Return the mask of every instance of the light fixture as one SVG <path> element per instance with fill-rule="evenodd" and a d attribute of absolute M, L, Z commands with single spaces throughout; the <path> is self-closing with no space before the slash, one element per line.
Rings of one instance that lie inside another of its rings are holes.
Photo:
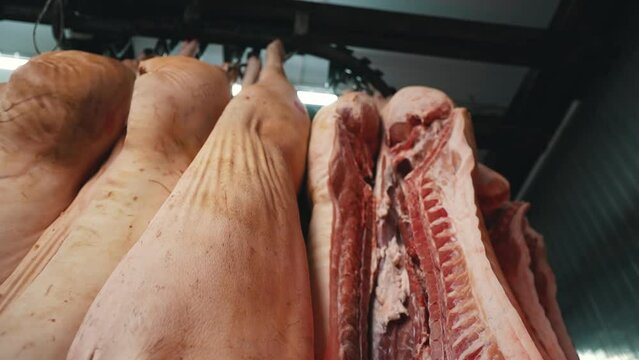
<path fill-rule="evenodd" d="M 595 350 L 585 350 L 577 351 L 578 355 L 581 360 L 630 360 L 635 359 L 632 353 L 623 351 L 612 354 L 607 352 L 600 349 Z"/>
<path fill-rule="evenodd" d="M 325 92 L 321 92 L 305 90 L 297 90 L 297 95 L 300 100 L 303 104 L 310 105 L 317 105 L 322 106 L 327 105 L 337 100 L 337 96 L 333 94 Z M 242 87 L 240 84 L 233 84 L 231 89 L 233 96 L 237 95 L 241 91 Z"/>
<path fill-rule="evenodd" d="M 12 71 L 25 64 L 29 59 L 27 58 L 16 56 L 0 54 L 0 69 L 3 70 L 8 70 Z"/>
<path fill-rule="evenodd" d="M 233 84 L 231 90 L 233 96 L 235 96 L 241 91 L 242 87 L 240 84 Z"/>
<path fill-rule="evenodd" d="M 335 94 L 321 92 L 307 91 L 299 90 L 301 91 L 297 91 L 297 95 L 301 102 L 307 105 L 317 105 L 322 106 L 330 104 L 338 99 Z"/>

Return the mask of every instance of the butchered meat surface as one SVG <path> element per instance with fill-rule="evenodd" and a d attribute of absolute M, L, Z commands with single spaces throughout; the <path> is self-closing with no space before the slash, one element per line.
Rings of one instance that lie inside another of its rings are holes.
<path fill-rule="evenodd" d="M 537 343 L 540 350 L 546 359 L 566 359 L 551 325 L 540 302 L 535 285 L 535 278 L 531 268 L 531 255 L 523 232 L 529 227 L 525 214 L 530 206 L 526 203 L 516 202 L 510 202 L 505 205 L 500 212 L 499 219 L 492 227 L 490 231 L 490 237 L 502 270 L 526 318 L 531 334 Z"/>
<path fill-rule="evenodd" d="M 524 231 L 524 235 L 531 257 L 531 270 L 533 271 L 535 279 L 535 287 L 541 303 L 549 320 L 567 359 L 570 360 L 578 360 L 579 358 L 562 317 L 561 311 L 556 297 L 557 293 L 557 286 L 554 274 L 547 259 L 545 243 L 542 235 L 533 229 L 527 222 Z"/>
<path fill-rule="evenodd" d="M 475 165 L 474 155 L 466 137 L 468 114 L 464 109 L 454 109 L 451 100 L 437 90 L 421 87 L 408 87 L 399 91 L 384 108 L 385 145 L 380 156 L 375 194 L 379 197 L 377 236 L 378 253 L 386 254 L 393 234 L 399 234 L 400 251 L 405 258 L 400 263 L 383 255 L 379 262 L 381 269 L 388 263 L 405 270 L 408 276 L 411 292 L 405 313 L 385 325 L 373 330 L 373 356 L 377 358 L 397 358 L 400 353 L 405 358 L 460 359 L 490 358 L 521 359 L 538 359 L 542 358 L 523 321 L 490 263 L 483 240 L 486 236 L 481 219 L 478 215 L 471 173 Z M 383 314 L 379 314 L 380 306 L 374 305 L 372 317 L 374 324 Z M 389 332 L 395 321 L 399 329 Z M 421 309 L 425 316 L 413 316 L 420 313 L 415 308 Z M 397 348 L 389 352 L 388 344 L 392 344 Z M 377 277 L 376 287 L 384 286 Z M 401 324 L 407 321 L 411 326 Z"/>
<path fill-rule="evenodd" d="M 337 102 L 322 109 L 314 118 L 309 149 L 309 178 L 308 188 L 313 204 L 313 215 L 311 219 L 309 253 L 315 315 L 315 358 L 334 359 L 359 359 L 368 358 L 368 307 L 370 299 L 371 270 L 370 266 L 374 211 L 371 185 L 379 137 L 380 119 L 372 98 L 362 93 L 350 93 L 339 98 Z"/>

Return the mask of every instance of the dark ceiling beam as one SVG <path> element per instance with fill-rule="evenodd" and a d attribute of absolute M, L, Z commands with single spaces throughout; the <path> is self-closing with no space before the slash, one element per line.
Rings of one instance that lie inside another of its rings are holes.
<path fill-rule="evenodd" d="M 231 42 L 241 40 L 247 42 L 262 43 L 274 37 L 291 37 L 296 35 L 311 41 L 418 54 L 524 66 L 537 66 L 544 62 L 546 44 L 545 30 L 524 27 L 391 12 L 301 1 L 254 2 L 236 1 L 207 3 L 202 1 L 198 2 L 195 9 L 187 7 L 188 2 L 161 0 L 149 12 L 149 7 L 137 1 L 104 1 L 70 0 L 66 24 L 81 29 L 110 30 L 153 36 L 177 36 L 176 31 L 210 37 L 209 41 Z M 33 1 L 15 0 L 4 0 L 0 8 L 0 18 L 34 22 L 40 9 Z M 295 22 L 304 18 L 303 34 L 294 34 Z"/>
<path fill-rule="evenodd" d="M 327 6 L 323 4 L 299 2 L 299 11 L 309 13 L 309 33 L 321 41 L 335 41 L 355 46 L 420 54 L 497 63 L 531 66 L 539 64 L 543 46 L 543 30 L 516 26 L 485 23 L 421 15 L 404 14 L 340 6 Z"/>
<path fill-rule="evenodd" d="M 599 64 L 606 64 L 601 54 L 607 55 L 606 35 L 612 32 L 603 25 L 611 17 L 607 10 L 582 5 L 587 1 L 563 0 L 548 30 L 365 9 L 297 1 L 271 1 L 249 2 L 241 0 L 227 2 L 168 0 L 145 1 L 115 0 L 106 1 L 86 0 L 67 0 L 69 7 L 65 24 L 74 30 L 96 35 L 96 42 L 138 35 L 178 39 L 185 38 L 198 38 L 204 42 L 253 47 L 262 47 L 274 37 L 280 37 L 303 53 L 313 53 L 312 44 L 333 44 L 530 67 L 530 71 L 511 104 L 506 117 L 474 115 L 480 148 L 492 150 L 498 154 L 496 165 L 511 181 L 515 192 L 547 143 L 568 106 Z M 3 0 L 0 6 L 0 18 L 34 22 L 40 10 L 43 0 Z"/>
<path fill-rule="evenodd" d="M 613 40 L 617 35 L 617 27 L 615 23 L 623 13 L 622 8 L 614 6 L 595 6 L 594 2 L 586 0 L 563 0 L 560 4 L 547 34 L 565 39 L 567 34 L 578 34 L 574 40 L 560 43 L 555 42 L 551 47 L 562 46 L 562 50 L 551 54 L 553 61 L 546 61 L 536 68 L 529 70 L 504 117 L 500 129 L 506 129 L 514 127 L 535 129 L 539 143 L 528 143 L 527 147 L 512 145 L 512 151 L 500 153 L 497 157 L 495 167 L 509 179 L 514 193 L 516 193 L 527 177 L 535 162 L 543 152 L 566 113 L 572 101 L 579 98 L 597 76 L 606 71 L 616 51 Z M 504 139 L 508 134 L 498 132 L 493 136 Z"/>

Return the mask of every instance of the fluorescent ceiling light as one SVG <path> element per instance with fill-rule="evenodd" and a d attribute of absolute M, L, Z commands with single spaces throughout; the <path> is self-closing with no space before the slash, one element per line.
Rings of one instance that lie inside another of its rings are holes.
<path fill-rule="evenodd" d="M 310 105 L 317 105 L 322 106 L 327 105 L 337 100 L 337 96 L 333 94 L 324 92 L 320 92 L 300 90 L 301 91 L 297 91 L 297 95 L 300 100 L 303 104 Z M 240 84 L 233 84 L 231 89 L 233 96 L 237 95 L 241 91 L 242 87 Z"/>
<path fill-rule="evenodd" d="M 11 70 L 9 71 L 15 70 L 19 67 L 25 64 L 30 59 L 21 57 L 9 55 L 4 55 L 0 54 L 0 69 L 5 70 Z"/>
<path fill-rule="evenodd" d="M 581 360 L 630 360 L 635 359 L 634 355 L 629 352 L 620 352 L 613 354 L 608 353 L 600 349 L 595 350 L 586 350 L 578 351 L 578 355 Z"/>
<path fill-rule="evenodd" d="M 333 94 L 328 93 L 305 91 L 297 91 L 297 95 L 301 102 L 308 105 L 318 105 L 322 106 L 330 104 L 337 100 L 337 96 Z"/>
<path fill-rule="evenodd" d="M 235 96 L 241 91 L 242 87 L 240 84 L 233 84 L 231 90 L 233 96 Z"/>

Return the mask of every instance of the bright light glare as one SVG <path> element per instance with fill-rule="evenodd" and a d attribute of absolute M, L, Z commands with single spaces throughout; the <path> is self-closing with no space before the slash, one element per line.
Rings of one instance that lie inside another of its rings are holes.
<path fill-rule="evenodd" d="M 327 105 L 337 100 L 337 96 L 333 94 L 323 92 L 305 91 L 301 90 L 297 91 L 297 95 L 300 100 L 303 104 L 310 105 L 317 105 L 322 106 Z M 241 91 L 242 87 L 240 84 L 233 84 L 231 89 L 233 96 L 237 95 Z"/>
<path fill-rule="evenodd" d="M 594 350 L 596 351 L 588 350 L 583 351 L 578 351 L 578 355 L 581 360 L 633 360 L 634 356 L 630 352 L 624 353 L 611 354 L 601 350 Z"/>
<path fill-rule="evenodd" d="M 318 105 L 322 106 L 330 104 L 337 100 L 337 96 L 333 94 L 307 91 L 297 91 L 297 95 L 301 102 L 308 105 Z"/>
<path fill-rule="evenodd" d="M 15 56 L 5 55 L 0 55 L 0 69 L 5 70 L 15 70 L 19 67 L 25 64 L 30 59 Z"/>
<path fill-rule="evenodd" d="M 242 87 L 240 84 L 233 84 L 231 90 L 233 96 L 235 96 L 241 91 Z"/>

